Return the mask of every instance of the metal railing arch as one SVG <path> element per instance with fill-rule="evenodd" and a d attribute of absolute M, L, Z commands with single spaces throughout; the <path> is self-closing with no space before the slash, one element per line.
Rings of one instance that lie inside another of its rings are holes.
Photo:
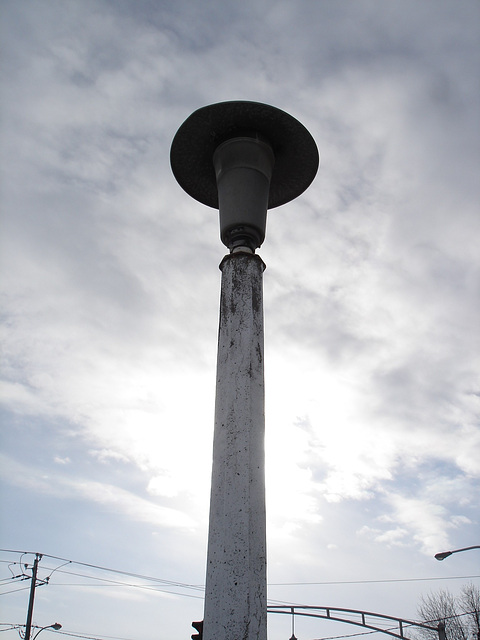
<path fill-rule="evenodd" d="M 411 640 L 405 633 L 405 628 L 409 628 L 413 627 L 426 629 L 438 633 L 438 640 L 446 640 L 445 633 L 445 626 L 443 622 L 439 622 L 437 626 L 433 626 L 413 621 L 391 616 L 366 611 L 342 608 L 314 606 L 293 606 L 277 605 L 268 607 L 266 612 L 293 616 L 292 619 L 296 616 L 320 618 L 354 625 L 362 627 L 378 632 L 386 634 L 401 640 Z M 379 621 L 385 622 L 390 625 L 390 628 L 378 627 Z"/>

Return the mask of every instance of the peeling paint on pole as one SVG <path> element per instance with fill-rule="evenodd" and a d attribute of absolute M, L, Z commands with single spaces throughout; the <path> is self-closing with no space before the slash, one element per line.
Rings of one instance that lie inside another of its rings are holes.
<path fill-rule="evenodd" d="M 234 253 L 225 257 L 220 266 L 222 273 L 215 418 L 209 540 L 208 545 L 204 629 L 203 640 L 267 640 L 266 578 L 265 483 L 264 443 L 265 423 L 264 413 L 263 328 L 263 272 L 266 266 L 258 255 L 245 253 Z"/>

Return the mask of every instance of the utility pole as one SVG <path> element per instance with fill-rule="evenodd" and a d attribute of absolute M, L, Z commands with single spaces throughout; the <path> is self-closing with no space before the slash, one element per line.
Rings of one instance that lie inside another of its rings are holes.
<path fill-rule="evenodd" d="M 33 565 L 32 571 L 30 591 L 29 602 L 27 616 L 25 633 L 24 640 L 30 640 L 32 621 L 34 602 L 36 584 L 37 580 L 37 576 L 38 564 L 42 557 L 41 554 L 36 553 L 35 558 Z"/>
<path fill-rule="evenodd" d="M 220 238 L 230 251 L 219 266 L 222 271 L 212 474 L 204 619 L 202 627 L 197 621 L 194 626 L 204 640 L 267 640 L 265 472 L 264 449 L 263 286 L 264 263 L 255 252 L 265 238 L 267 210 L 284 204 L 297 197 L 310 185 L 316 174 L 319 162 L 318 150 L 310 133 L 292 116 L 274 107 L 256 102 L 234 101 L 214 104 L 197 110 L 182 124 L 173 141 L 170 158 L 173 172 L 178 182 L 189 195 L 202 203 L 220 210 Z"/>

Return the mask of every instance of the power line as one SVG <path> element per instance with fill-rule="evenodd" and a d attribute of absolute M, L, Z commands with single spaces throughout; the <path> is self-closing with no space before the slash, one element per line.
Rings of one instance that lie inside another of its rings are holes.
<path fill-rule="evenodd" d="M 368 635 L 378 633 L 382 633 L 378 631 L 367 631 L 365 632 L 359 632 L 352 634 L 348 634 L 336 636 L 327 637 L 319 639 L 314 639 L 317 640 L 338 640 L 344 638 L 350 638 L 352 637 Z"/>
<path fill-rule="evenodd" d="M 428 624 L 437 622 L 437 623 L 442 621 L 460 618 L 464 616 L 466 616 L 471 615 L 476 613 L 476 611 L 468 611 L 470 612 L 465 612 L 457 614 L 453 614 L 449 616 L 442 616 L 439 618 L 428 620 L 426 621 Z"/>
<path fill-rule="evenodd" d="M 24 587 L 22 588 L 21 588 L 5 592 L 1 593 L 0 595 L 6 595 L 8 594 L 30 589 L 30 587 Z"/>
<path fill-rule="evenodd" d="M 365 584 L 380 584 L 447 580 L 470 579 L 480 578 L 480 575 L 468 575 L 466 576 L 450 576 L 418 578 L 392 579 L 366 580 L 336 581 L 310 582 L 293 582 L 269 583 L 269 586 L 323 586 Z M 155 582 L 170 586 L 193 589 L 203 589 L 204 585 L 197 585 L 168 580 L 101 566 L 69 559 L 48 554 L 41 554 L 45 558 L 49 558 L 61 561 L 67 564 L 73 564 L 99 570 Z M 0 549 L 0 552 L 28 555 L 26 554 L 35 555 L 36 552 L 27 552 L 18 550 Z M 92 576 L 91 579 L 100 579 Z M 58 571 L 62 574 L 67 572 Z M 0 562 L 10 562 L 4 560 Z M 59 568 L 53 570 L 59 570 Z"/>
<path fill-rule="evenodd" d="M 142 589 L 158 593 L 164 593 L 200 599 L 203 599 L 203 596 L 196 596 L 189 594 L 181 593 L 167 589 L 163 589 L 159 588 L 154 585 L 145 585 L 122 582 L 90 575 L 73 572 L 59 569 L 58 572 L 63 574 L 86 578 L 86 579 L 100 581 L 108 584 L 96 585 L 87 585 L 80 583 L 76 584 L 72 583 L 55 583 L 49 582 L 50 585 L 57 586 L 86 586 L 90 588 L 93 586 L 121 586 Z M 185 588 L 201 591 L 205 590 L 202 586 L 186 585 Z M 45 568 L 48 570 L 51 568 Z M 51 576 L 53 572 L 49 575 Z"/>
<path fill-rule="evenodd" d="M 92 576 L 87 574 L 83 574 L 59 569 L 58 572 L 62 574 L 71 575 L 99 581 L 106 582 L 113 585 L 119 585 L 124 586 L 141 588 L 149 590 L 158 590 L 154 586 L 134 584 L 125 582 L 121 582 L 109 579 Z M 183 587 L 196 590 L 203 590 L 203 587 L 198 585 L 186 585 Z M 181 583 L 173 583 L 172 586 L 182 586 Z"/>
<path fill-rule="evenodd" d="M 12 577 L 1 579 L 0 578 L 0 583 L 11 583 L 16 581 L 16 582 L 20 581 L 24 581 L 25 579 L 29 579 L 29 577 L 27 576 L 10 576 Z M 5 585 L 0 585 L 0 586 L 4 586 Z"/>
<path fill-rule="evenodd" d="M 88 640 L 132 640 L 132 639 L 115 636 L 100 636 L 86 635 L 79 633 L 64 631 L 56 630 L 55 634 L 58 635 L 58 634 L 72 637 L 81 638 Z M 9 626 L 5 629 L 0 629 L 0 632 L 13 630 L 20 629 L 25 626 L 24 624 L 0 623 L 0 626 Z M 32 629 L 43 629 L 37 625 L 36 625 L 32 625 Z"/>
<path fill-rule="evenodd" d="M 398 579 L 367 580 L 345 581 L 306 582 L 296 582 L 274 583 L 269 583 L 269 586 L 295 586 L 322 585 L 326 586 L 331 585 L 362 584 L 379 584 L 390 583 L 407 582 L 430 581 L 445 580 L 468 579 L 480 578 L 480 575 L 469 575 L 467 576 L 450 576 L 434 577 L 420 578 Z"/>
<path fill-rule="evenodd" d="M 54 586 L 94 586 L 89 585 L 66 583 L 59 584 L 50 582 L 50 577 L 57 571 L 60 573 L 108 583 L 105 585 L 94 585 L 97 586 L 122 586 L 134 588 L 139 588 L 158 593 L 164 593 L 203 600 L 203 596 L 198 596 L 191 594 L 174 591 L 166 588 L 162 589 L 155 586 L 144 585 L 121 582 L 96 576 L 63 570 L 59 567 L 69 564 L 78 564 L 86 566 L 93 566 L 78 562 L 67 560 L 64 565 L 56 568 L 48 567 L 42 567 L 46 570 L 51 572 L 48 577 L 44 582 Z M 175 582 L 170 582 L 155 578 L 144 576 L 137 574 L 128 574 L 126 572 L 95 566 L 96 569 L 102 569 L 123 575 L 136 575 L 140 578 L 159 583 L 159 586 L 183 588 L 203 591 L 203 587 L 198 585 L 191 585 Z M 4 595 L 23 590 L 22 588 L 1 593 L 0 595 Z M 52 557 L 47 554 L 43 557 Z M 27 576 L 21 579 L 27 579 Z"/>
<path fill-rule="evenodd" d="M 154 593 L 162 593 L 203 600 L 205 596 L 197 596 L 192 594 L 173 591 L 151 587 L 136 585 L 121 584 L 121 583 L 111 585 L 105 584 L 86 585 L 81 583 L 56 583 L 51 586 L 60 586 L 64 587 L 66 586 L 94 588 L 103 587 L 121 587 L 121 586 L 142 588 Z"/>
<path fill-rule="evenodd" d="M 78 633 L 62 631 L 56 632 L 62 635 L 79 638 L 82 638 L 88 640 L 132 640 L 128 639 L 114 636 L 93 636 L 80 634 Z"/>
<path fill-rule="evenodd" d="M 73 560 L 69 560 L 64 558 L 47 554 L 42 554 L 43 557 L 58 560 L 63 562 L 70 563 L 95 569 L 142 579 L 177 587 L 192 588 L 196 588 L 200 586 L 180 582 L 172 581 L 145 575 L 104 567 L 97 565 Z M 0 549 L 0 552 L 10 553 L 31 554 L 33 555 L 37 552 L 26 552 L 15 550 Z"/>
<path fill-rule="evenodd" d="M 0 623 L 0 626 L 4 626 L 8 627 L 4 629 L 0 629 L 0 632 L 6 631 L 15 630 L 25 625 L 16 625 L 12 623 Z"/>

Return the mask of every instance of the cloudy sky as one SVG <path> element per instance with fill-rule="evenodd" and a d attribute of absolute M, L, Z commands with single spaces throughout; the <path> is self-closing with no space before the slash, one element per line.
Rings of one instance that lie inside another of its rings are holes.
<path fill-rule="evenodd" d="M 267 267 L 265 278 L 268 571 L 269 601 L 360 609 L 414 619 L 420 594 L 446 587 L 455 592 L 468 580 L 479 585 L 480 553 L 473 550 L 436 563 L 434 552 L 480 544 L 479 311 L 480 4 L 475 0 L 91 0 L 2 0 L 2 109 L 1 150 L 2 266 L 2 523 L 0 563 L 0 630 L 25 623 L 29 582 L 11 578 L 34 558 L 16 551 L 44 552 L 38 575 L 51 581 L 37 590 L 34 623 L 42 627 L 58 620 L 66 632 L 100 638 L 179 640 L 190 637 L 190 621 L 202 618 L 211 459 L 220 270 L 225 248 L 219 240 L 217 213 L 184 194 L 168 166 L 170 145 L 176 130 L 193 111 L 210 103 L 240 99 L 266 102 L 290 113 L 307 127 L 320 147 L 321 165 L 315 182 L 299 199 L 269 212 L 266 242 L 259 252 Z M 358 627 L 297 620 L 295 635 L 302 640 L 359 632 Z M 270 640 L 292 635 L 288 617 L 269 616 Z M 19 637 L 12 629 L 4 640 Z"/>

